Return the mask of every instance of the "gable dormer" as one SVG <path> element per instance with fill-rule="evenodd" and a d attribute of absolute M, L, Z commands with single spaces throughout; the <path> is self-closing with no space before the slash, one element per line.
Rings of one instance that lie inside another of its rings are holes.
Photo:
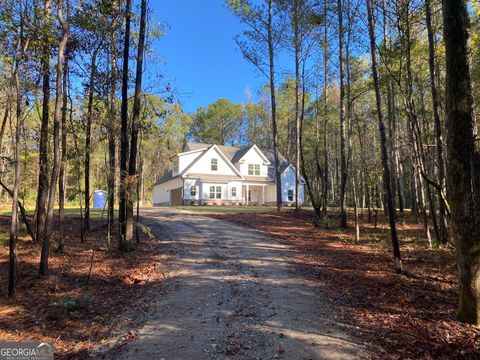
<path fill-rule="evenodd" d="M 227 156 L 223 153 L 219 147 L 215 145 L 211 145 L 211 146 L 192 162 L 182 171 L 186 174 L 203 174 L 218 175 L 237 176 L 241 177 L 239 172 L 232 164 Z"/>
<path fill-rule="evenodd" d="M 240 150 L 232 160 L 235 164 L 236 167 L 240 172 L 242 176 L 249 176 L 268 177 L 268 165 L 270 165 L 270 162 L 260 149 L 255 145 L 250 146 L 250 147 Z"/>

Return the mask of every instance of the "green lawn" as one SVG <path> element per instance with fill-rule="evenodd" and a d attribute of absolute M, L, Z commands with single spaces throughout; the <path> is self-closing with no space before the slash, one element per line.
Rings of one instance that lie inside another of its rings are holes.
<path fill-rule="evenodd" d="M 255 213 L 275 211 L 277 207 L 271 206 L 218 206 L 210 205 L 208 206 L 176 206 L 176 208 L 188 211 L 195 213 L 204 214 L 224 214 L 247 213 Z"/>
<path fill-rule="evenodd" d="M 102 216 L 102 212 L 103 214 L 103 218 L 106 219 L 107 215 L 107 210 L 103 211 L 103 209 L 92 209 L 91 207 L 90 212 L 90 218 L 93 219 L 100 219 Z M 68 206 L 65 209 L 65 215 L 67 216 L 76 217 L 80 217 L 80 207 Z M 10 216 L 11 214 L 11 210 L 9 209 L 3 209 L 5 210 L 0 210 L 0 215 L 5 216 Z M 33 215 L 34 211 L 33 207 L 26 207 L 27 215 Z M 55 208 L 55 214 L 58 214 L 58 208 Z"/>

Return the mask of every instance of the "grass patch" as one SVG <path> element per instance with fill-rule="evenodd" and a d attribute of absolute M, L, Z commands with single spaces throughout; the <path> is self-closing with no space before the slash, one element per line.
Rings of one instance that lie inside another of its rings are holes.
<path fill-rule="evenodd" d="M 0 232 L 0 246 L 8 246 L 9 244 L 9 238 L 10 238 L 8 233 L 6 233 L 2 232 L 1 234 Z"/>
<path fill-rule="evenodd" d="M 90 208 L 90 218 L 95 220 L 96 219 L 102 219 L 100 218 L 106 219 L 107 215 L 107 209 L 94 209 Z M 65 209 L 65 216 L 70 217 L 80 217 L 80 208 L 73 206 L 66 206 Z M 34 216 L 35 207 L 26 207 L 26 214 L 29 216 Z M 11 216 L 11 209 L 0 210 L 0 216 Z M 58 215 L 58 208 L 54 208 L 55 215 Z M 118 212 L 115 209 L 116 217 Z M 83 212 L 86 209 L 82 209 Z"/>
<path fill-rule="evenodd" d="M 204 214 L 226 214 L 249 213 L 260 213 L 276 211 L 276 207 L 270 206 L 216 206 L 213 205 L 209 206 L 178 206 L 174 208 L 185 210 L 193 213 Z"/>

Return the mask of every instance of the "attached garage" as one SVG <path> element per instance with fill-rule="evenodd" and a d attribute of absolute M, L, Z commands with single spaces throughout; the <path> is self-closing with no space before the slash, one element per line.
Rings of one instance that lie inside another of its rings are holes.
<path fill-rule="evenodd" d="M 153 187 L 153 202 L 154 206 L 165 206 L 172 205 L 172 200 L 177 204 L 182 205 L 182 197 L 183 179 L 179 177 L 172 178 L 160 179 Z"/>
<path fill-rule="evenodd" d="M 183 205 L 183 189 L 181 186 L 180 188 L 172 189 L 170 192 L 170 205 L 175 206 L 179 206 Z"/>

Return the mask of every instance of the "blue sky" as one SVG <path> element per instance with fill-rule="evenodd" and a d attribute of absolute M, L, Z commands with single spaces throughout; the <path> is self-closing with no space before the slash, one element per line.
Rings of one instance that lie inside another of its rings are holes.
<path fill-rule="evenodd" d="M 268 80 L 251 66 L 243 57 L 234 40 L 235 36 L 243 31 L 243 26 L 228 10 L 224 5 L 223 0 L 185 0 L 163 1 L 151 0 L 150 5 L 155 19 L 164 22 L 168 25 L 165 36 L 153 44 L 157 54 L 162 57 L 164 64 L 155 66 L 151 70 L 160 72 L 176 91 L 180 102 L 187 112 L 195 111 L 199 107 L 213 102 L 220 97 L 224 97 L 236 102 L 245 102 L 247 88 L 255 95 L 257 90 Z"/>

